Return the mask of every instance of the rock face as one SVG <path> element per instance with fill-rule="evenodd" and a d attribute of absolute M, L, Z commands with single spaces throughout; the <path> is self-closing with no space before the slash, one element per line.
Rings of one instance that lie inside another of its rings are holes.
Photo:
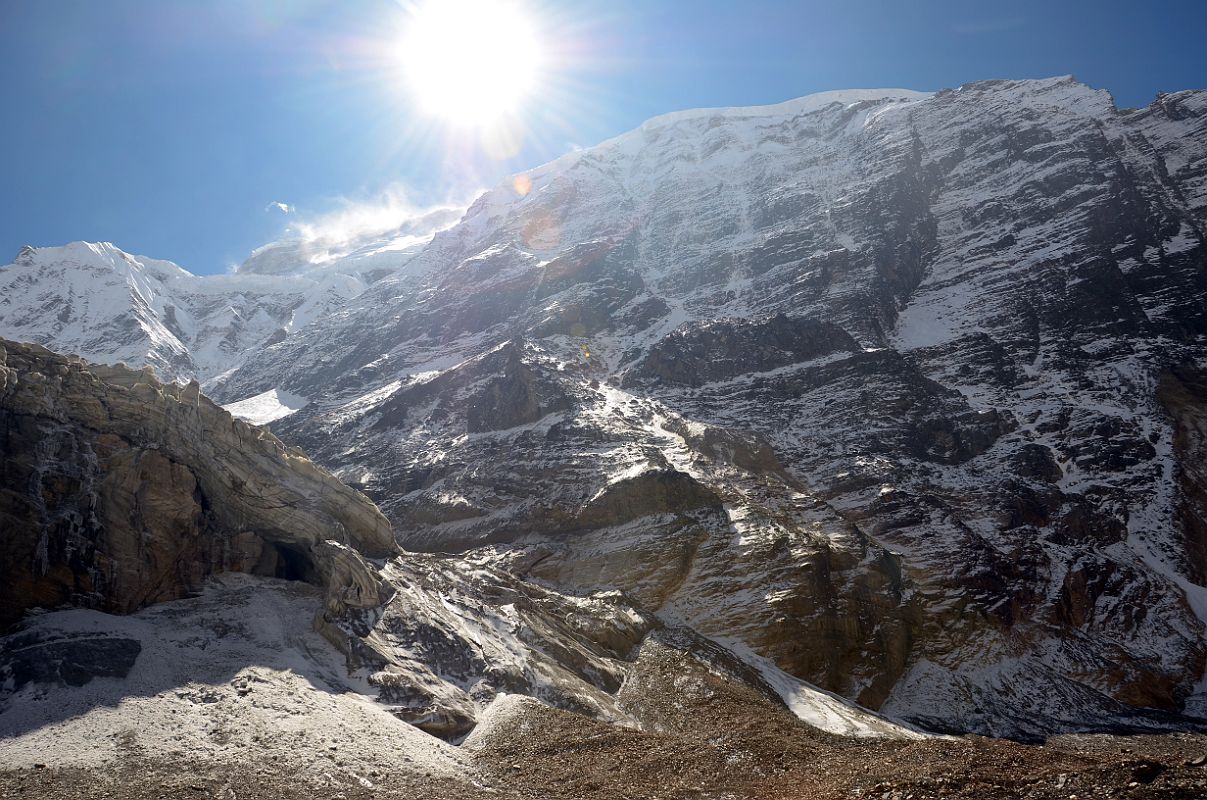
<path fill-rule="evenodd" d="M 488 193 L 408 265 L 416 280 L 370 288 L 347 313 L 262 351 L 215 391 L 229 401 L 278 387 L 311 400 L 273 428 L 379 501 L 409 548 L 475 551 L 512 572 L 576 591 L 622 589 L 656 616 L 744 642 L 791 673 L 869 705 L 947 729 L 1030 736 L 1131 716 L 1131 708 L 1186 709 L 1207 661 L 1198 578 L 1185 544 L 1196 512 L 1181 500 L 1175 431 L 1155 394 L 1162 369 L 1202 359 L 1206 304 L 1204 93 L 1169 94 L 1142 111 L 1116 110 L 1109 96 L 1068 79 L 983 82 L 935 94 L 889 92 L 824 94 L 773 107 L 677 113 L 531 172 L 523 196 L 509 183 Z"/>
<path fill-rule="evenodd" d="M 11 625 L 27 608 L 79 605 L 120 613 L 198 592 L 205 577 L 226 570 L 306 580 L 328 588 L 328 611 L 337 616 L 350 608 L 375 607 L 383 601 L 381 582 L 363 559 L 387 557 L 398 551 L 389 524 L 368 499 L 346 487 L 262 429 L 237 421 L 200 395 L 196 382 L 184 387 L 158 382 L 150 372 L 90 365 L 75 358 L 58 356 L 40 347 L 0 341 L 0 521 L 3 574 L 0 584 L 0 625 Z"/>
<path fill-rule="evenodd" d="M 1207 372 L 1200 368 L 1183 365 L 1162 373 L 1158 386 L 1158 397 L 1174 422 L 1173 446 L 1178 468 L 1179 493 L 1176 510 L 1184 539 L 1185 556 L 1196 585 L 1207 584 Z"/>
<path fill-rule="evenodd" d="M 85 637 L 57 640 L 32 633 L 12 637 L 5 641 L 4 658 L 0 660 L 0 672 L 11 682 L 9 691 L 19 691 L 30 683 L 52 684 L 57 683 L 69 686 L 83 686 L 96 677 L 124 678 L 128 675 L 142 649 L 141 643 L 133 639 L 113 637 Z"/>
<path fill-rule="evenodd" d="M 228 403 L 275 391 L 306 400 L 272 429 L 379 503 L 405 547 L 564 596 L 614 597 L 650 625 L 688 628 L 864 704 L 941 729 L 1036 737 L 1058 730 L 1180 725 L 1207 705 L 1197 692 L 1206 662 L 1198 372 L 1207 361 L 1207 92 L 1165 94 L 1145 110 L 1117 110 L 1108 94 L 1060 77 L 1041 81 L 988 81 L 931 94 L 901 91 L 830 92 L 771 107 L 683 112 L 653 119 L 637 130 L 538 168 L 483 195 L 460 221 L 336 313 L 248 355 L 245 366 L 211 384 L 215 398 Z M 437 683 L 410 706 L 443 696 L 452 729 L 472 695 Z"/>

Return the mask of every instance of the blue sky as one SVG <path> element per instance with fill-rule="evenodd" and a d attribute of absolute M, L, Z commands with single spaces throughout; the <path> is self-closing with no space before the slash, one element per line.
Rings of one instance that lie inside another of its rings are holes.
<path fill-rule="evenodd" d="M 112 241 L 127 251 L 174 260 L 196 273 L 222 272 L 257 246 L 286 234 L 287 226 L 384 204 L 399 208 L 462 201 L 510 174 L 632 128 L 650 116 L 682 108 L 769 103 L 828 89 L 865 87 L 944 88 L 979 79 L 1073 74 L 1093 86 L 1111 90 L 1120 106 L 1145 105 L 1160 91 L 1207 87 L 1207 1 L 1169 0 L 1142 3 L 1081 0 L 998 3 L 878 0 L 774 2 L 528 0 L 527 4 L 552 54 L 548 85 L 525 107 L 519 152 L 501 160 L 475 137 L 421 116 L 383 55 L 395 47 L 406 14 L 394 0 L 0 0 L 0 264 L 10 260 L 22 244 L 53 245 L 77 239 Z M 294 207 L 288 216 L 270 203 Z"/>

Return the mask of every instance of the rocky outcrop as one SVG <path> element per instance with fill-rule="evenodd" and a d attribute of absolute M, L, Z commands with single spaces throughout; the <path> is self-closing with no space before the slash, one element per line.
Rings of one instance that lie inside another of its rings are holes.
<path fill-rule="evenodd" d="M 498 694 L 525 694 L 562 708 L 607 720 L 620 719 L 614 700 L 635 650 L 658 622 L 617 592 L 565 595 L 493 568 L 479 560 L 408 553 L 390 562 L 382 574 L 396 592 L 380 612 L 354 619 L 349 629 L 358 645 L 352 655 L 368 668 L 370 683 L 379 689 L 378 700 L 388 705 L 396 716 L 442 738 L 459 738 L 474 728 L 481 712 Z"/>
<path fill-rule="evenodd" d="M 1165 371 L 1161 376 L 1157 392 L 1161 402 L 1174 421 L 1173 449 L 1176 460 L 1179 495 L 1177 511 L 1182 525 L 1186 565 L 1199 584 L 1207 584 L 1207 371 L 1191 366 L 1182 366 Z"/>
<path fill-rule="evenodd" d="M 77 358 L 56 355 L 39 346 L 2 341 L 0 347 L 0 536 L 0 624 L 12 624 L 29 608 L 82 605 L 120 613 L 198 592 L 206 576 L 226 570 L 305 580 L 326 587 L 328 613 L 335 619 L 351 608 L 375 607 L 386 599 L 382 583 L 365 559 L 388 557 L 397 552 L 390 525 L 368 499 L 347 487 L 266 431 L 238 421 L 204 397 L 195 382 L 185 386 L 159 383 L 151 371 L 92 365 Z"/>
<path fill-rule="evenodd" d="M 761 321 L 722 320 L 682 329 L 659 341 L 625 377 L 622 385 L 628 388 L 642 384 L 692 386 L 793 365 L 839 352 L 856 352 L 859 348 L 853 338 L 838 326 L 781 314 Z"/>
<path fill-rule="evenodd" d="M 21 690 L 28 683 L 57 684 L 69 686 L 81 686 L 98 677 L 123 678 L 128 675 L 142 649 L 141 643 L 134 639 L 115 637 L 83 636 L 48 636 L 33 632 L 25 632 L 4 640 L 3 655 L 0 659 L 0 677 L 4 677 L 5 693 Z"/>

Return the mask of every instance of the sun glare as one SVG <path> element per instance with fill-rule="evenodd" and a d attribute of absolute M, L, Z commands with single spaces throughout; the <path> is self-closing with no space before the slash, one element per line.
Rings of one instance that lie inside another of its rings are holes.
<path fill-rule="evenodd" d="M 401 57 L 406 80 L 421 110 L 459 125 L 482 126 L 510 113 L 518 112 L 524 100 L 536 90 L 542 61 L 540 44 L 533 25 L 521 6 L 507 0 L 426 0 L 413 8 L 401 45 Z"/>

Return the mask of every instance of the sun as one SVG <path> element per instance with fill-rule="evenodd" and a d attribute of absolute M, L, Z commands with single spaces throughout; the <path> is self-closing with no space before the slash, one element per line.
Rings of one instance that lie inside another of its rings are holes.
<path fill-rule="evenodd" d="M 508 0 L 425 0 L 411 8 L 401 45 L 400 57 L 406 82 L 421 111 L 463 126 L 484 126 L 510 113 L 517 113 L 526 99 L 537 89 L 542 63 L 542 50 L 535 28 L 522 6 Z"/>

